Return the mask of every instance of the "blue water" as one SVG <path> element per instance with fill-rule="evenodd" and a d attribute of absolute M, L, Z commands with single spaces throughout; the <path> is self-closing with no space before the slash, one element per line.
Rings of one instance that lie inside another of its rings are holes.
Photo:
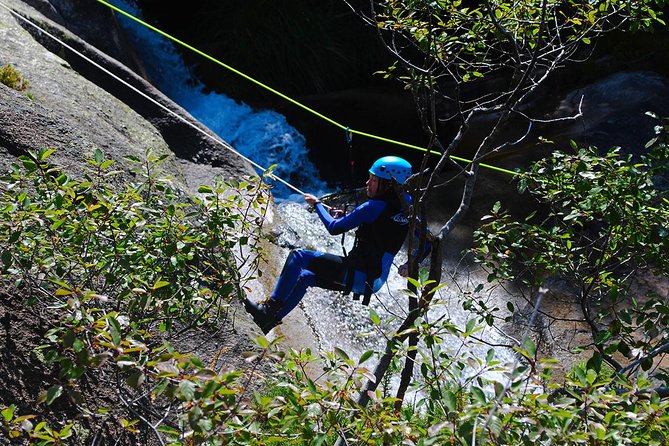
<path fill-rule="evenodd" d="M 130 36 L 146 66 L 151 82 L 166 95 L 249 159 L 266 168 L 276 163 L 274 174 L 305 192 L 321 195 L 327 190 L 327 184 L 320 178 L 317 170 L 308 157 L 308 150 L 304 136 L 289 124 L 284 116 L 272 110 L 255 110 L 224 95 L 213 92 L 205 93 L 203 84 L 193 76 L 170 40 L 122 15 L 117 13 L 121 25 Z M 277 181 L 272 194 L 278 199 L 300 198 L 292 190 Z M 141 12 L 135 3 L 124 0 L 112 0 L 112 4 L 141 19 Z"/>

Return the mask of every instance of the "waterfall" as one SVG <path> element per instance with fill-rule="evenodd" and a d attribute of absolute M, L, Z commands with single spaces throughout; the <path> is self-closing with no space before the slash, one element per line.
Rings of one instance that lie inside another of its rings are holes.
<path fill-rule="evenodd" d="M 309 161 L 305 138 L 287 123 L 285 117 L 271 110 L 258 111 L 218 93 L 203 93 L 203 85 L 191 75 L 171 41 L 125 17 L 120 17 L 122 26 L 126 28 L 146 64 L 149 75 L 158 88 L 247 157 L 264 166 L 279 164 L 275 173 L 303 190 L 319 195 L 327 191 L 327 185 L 320 178 L 313 164 Z M 386 338 L 384 333 L 392 332 L 405 314 L 408 301 L 404 293 L 406 281 L 393 269 L 387 283 L 372 299 L 369 308 L 340 293 L 314 288 L 309 289 L 300 305 L 322 349 L 342 348 L 354 359 L 369 350 L 384 351 Z M 275 198 L 279 198 L 278 211 L 285 226 L 285 236 L 292 237 L 291 244 L 336 254 L 341 253 L 340 238 L 329 235 L 315 213 L 307 212 L 302 200 L 288 194 L 288 188 L 274 188 Z M 430 316 L 432 321 L 443 316 L 457 326 L 464 327 L 472 316 L 462 308 L 459 296 L 484 281 L 483 276 L 466 272 L 459 277 L 455 272 L 457 268 L 453 267 L 443 275 L 448 281 L 439 292 Z M 141 13 L 137 7 L 122 0 L 114 0 L 117 6 L 137 16 Z M 500 334 L 489 329 L 478 334 L 494 342 L 500 338 Z M 484 358 L 489 347 L 483 345 L 471 354 Z M 379 328 L 371 322 L 370 311 L 374 312 L 382 322 Z M 498 351 L 497 355 L 510 362 L 514 359 L 508 351 Z M 406 254 L 403 250 L 396 258 L 396 266 L 406 261 Z M 344 241 L 349 252 L 354 236 L 349 235 Z M 442 348 L 457 351 L 460 347 L 455 343 Z M 292 312 L 285 323 L 294 323 L 295 316 Z M 495 298 L 501 302 L 508 298 L 501 295 Z"/>
<path fill-rule="evenodd" d="M 222 94 L 214 92 L 204 93 L 205 86 L 193 76 L 170 40 L 124 16 L 119 15 L 120 25 L 127 31 L 146 67 L 151 82 L 167 96 L 231 145 L 240 153 L 264 167 L 276 164 L 275 174 L 303 191 L 321 195 L 327 190 L 327 186 L 308 157 L 308 150 L 304 136 L 289 124 L 284 116 L 272 110 L 255 110 L 246 104 L 238 102 Z M 134 2 L 123 0 L 115 0 L 110 3 L 141 19 L 141 12 Z M 272 193 L 279 200 L 299 197 L 291 196 L 289 188 L 277 182 Z"/>

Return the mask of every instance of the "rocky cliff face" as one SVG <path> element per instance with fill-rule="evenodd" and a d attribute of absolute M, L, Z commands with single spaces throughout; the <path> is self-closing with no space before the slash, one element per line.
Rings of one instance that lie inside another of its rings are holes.
<path fill-rule="evenodd" d="M 40 10 L 18 0 L 6 0 L 5 5 L 84 55 L 88 60 L 70 50 L 26 21 L 19 19 L 4 7 L 0 8 L 0 66 L 13 65 L 29 83 L 29 88 L 21 93 L 0 84 L 0 154 L 4 163 L 26 151 L 47 147 L 58 149 L 56 161 L 72 168 L 84 160 L 86 155 L 98 148 L 122 164 L 122 156 L 129 154 L 142 155 L 147 148 L 172 154 L 169 171 L 186 185 L 197 186 L 198 181 L 222 173 L 226 178 L 252 173 L 250 166 L 224 148 L 224 142 L 216 143 L 217 137 L 207 137 L 211 132 L 130 69 L 89 43 L 89 39 L 114 55 L 119 56 L 141 72 L 141 65 L 126 54 L 133 54 L 125 45 L 109 11 L 95 3 L 80 1 L 33 2 Z M 111 72 L 141 92 L 145 97 L 112 77 Z M 200 164 L 192 177 L 187 166 L 193 163 Z M 214 166 L 210 172 L 206 172 L 205 166 Z M 150 101 L 147 97 L 162 105 L 165 109 Z"/>
<path fill-rule="evenodd" d="M 169 156 L 163 170 L 182 190 L 192 191 L 202 184 L 211 184 L 215 176 L 234 178 L 255 174 L 252 168 L 225 148 L 225 144 L 189 115 L 133 71 L 105 52 L 127 62 L 141 73 L 141 67 L 124 45 L 110 12 L 89 1 L 39 1 L 0 0 L 0 67 L 11 65 L 28 83 L 28 88 L 20 91 L 0 83 L 0 174 L 4 174 L 18 156 L 44 148 L 57 149 L 49 160 L 69 175 L 77 177 L 96 149 L 100 149 L 120 167 L 124 181 L 135 176 L 122 158 L 127 155 L 144 156 L 147 149 Z M 5 287 L 12 279 L 0 276 L 0 317 L 3 340 L 0 344 L 0 409 L 15 403 L 22 413 L 40 413 L 56 424 L 67 413 L 79 413 L 71 402 L 58 403 L 59 407 L 46 407 L 37 403 L 40 394 L 57 380 L 57 371 L 51 374 L 37 358 L 34 351 L 48 327 L 43 326 L 34 312 L 39 310 L 28 308 Z M 254 349 L 250 340 L 261 334 L 243 309 L 240 301 L 231 303 L 234 316 L 221 323 L 226 325 L 205 342 L 182 339 L 173 342 L 190 346 L 181 351 L 190 351 L 206 361 L 214 361 L 221 368 L 245 369 L 248 365 L 241 352 Z M 120 404 L 108 390 L 98 389 L 92 384 L 90 398 L 104 400 L 107 408 Z M 90 59 L 86 60 L 18 16 L 24 17 Z M 103 70 L 109 71 L 134 87 L 136 92 Z M 261 291 L 264 285 L 259 283 L 255 287 Z M 48 319 L 46 311 L 41 317 Z"/>

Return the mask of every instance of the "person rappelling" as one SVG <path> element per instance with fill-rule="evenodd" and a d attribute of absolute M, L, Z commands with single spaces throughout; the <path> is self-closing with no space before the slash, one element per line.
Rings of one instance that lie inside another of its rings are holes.
<path fill-rule="evenodd" d="M 290 251 L 271 297 L 259 304 L 246 297 L 244 306 L 265 335 L 299 304 L 309 287 L 317 287 L 365 297 L 363 303 L 368 304 L 371 294 L 377 292 L 387 280 L 394 259 L 404 243 L 409 229 L 408 207 L 411 203 L 411 196 L 400 188 L 412 173 L 412 165 L 402 157 L 384 156 L 375 161 L 370 168 L 366 188 L 368 200 L 347 214 L 331 212 L 313 194 L 304 194 L 305 202 L 314 209 L 330 235 L 338 235 L 357 228 L 355 242 L 351 252 L 343 256 L 311 250 L 295 249 Z M 406 277 L 407 269 L 405 264 L 398 269 L 400 274 Z M 426 258 L 429 248 L 424 250 L 421 259 Z"/>

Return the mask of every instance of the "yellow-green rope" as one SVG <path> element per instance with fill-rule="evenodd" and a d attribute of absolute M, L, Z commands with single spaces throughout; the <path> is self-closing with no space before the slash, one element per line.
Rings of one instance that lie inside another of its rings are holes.
<path fill-rule="evenodd" d="M 424 152 L 429 152 L 426 148 L 383 137 L 349 128 L 278 91 L 242 72 L 230 66 L 194 47 L 147 23 L 127 12 L 111 4 L 104 0 L 96 0 L 100 3 L 136 22 L 167 38 L 238 75 L 263 88 L 314 115 L 351 134 L 355 134 L 380 141 Z M 510 170 L 482 163 L 481 162 L 480 166 L 493 170 L 513 175 L 517 175 L 518 173 Z M 451 155 L 450 158 L 465 163 L 471 163 L 474 161 Z M 430 149 L 429 154 L 441 155 L 441 153 Z"/>

